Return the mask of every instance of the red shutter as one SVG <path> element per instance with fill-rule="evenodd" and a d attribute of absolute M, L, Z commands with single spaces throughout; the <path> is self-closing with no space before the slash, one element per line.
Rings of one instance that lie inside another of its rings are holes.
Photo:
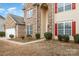
<path fill-rule="evenodd" d="M 56 14 L 57 12 L 57 3 L 55 3 L 54 8 Z"/>
<path fill-rule="evenodd" d="M 58 28 L 57 23 L 55 23 L 55 35 L 57 36 L 58 35 L 57 30 L 57 26 Z"/>
<path fill-rule="evenodd" d="M 72 35 L 75 35 L 76 33 L 76 22 L 72 22 Z"/>
<path fill-rule="evenodd" d="M 76 9 L 76 3 L 72 3 L 72 9 Z"/>

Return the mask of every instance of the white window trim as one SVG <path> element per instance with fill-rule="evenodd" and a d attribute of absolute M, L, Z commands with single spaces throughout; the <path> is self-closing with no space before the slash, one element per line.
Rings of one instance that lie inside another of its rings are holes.
<path fill-rule="evenodd" d="M 57 22 L 57 24 L 62 23 L 64 24 L 63 26 L 64 28 L 65 29 L 65 25 L 64 27 L 65 24 L 65 23 L 71 23 L 71 33 L 70 37 L 72 34 L 72 21 L 60 21 L 62 22 Z M 57 27 L 57 34 L 58 32 L 58 25 Z M 65 31 L 64 29 L 64 34 L 65 36 Z"/>
<path fill-rule="evenodd" d="M 28 15 L 25 17 L 30 18 L 33 16 L 33 9 L 29 9 L 30 10 L 27 10 L 26 14 Z M 32 16 L 30 16 L 30 11 L 32 11 Z"/>
<path fill-rule="evenodd" d="M 26 33 L 30 35 L 31 35 L 31 34 L 30 30 L 31 32 L 30 27 L 32 25 L 28 24 L 30 25 L 26 25 L 29 26 L 29 30 L 25 30 L 30 32 Z M 32 30 L 33 32 L 33 29 Z"/>
<path fill-rule="evenodd" d="M 63 3 L 63 11 L 62 12 L 68 11 L 70 10 L 65 10 L 65 4 L 67 3 Z M 71 11 L 72 9 L 72 3 L 70 3 L 71 5 Z M 61 12 L 58 12 L 58 5 L 57 8 L 57 12 L 59 13 Z"/>

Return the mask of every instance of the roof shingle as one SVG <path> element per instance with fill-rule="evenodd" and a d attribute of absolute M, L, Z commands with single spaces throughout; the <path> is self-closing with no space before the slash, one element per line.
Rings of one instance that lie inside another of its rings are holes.
<path fill-rule="evenodd" d="M 9 14 L 9 16 L 13 18 L 17 24 L 25 24 L 24 19 L 23 17 L 14 15 L 13 14 Z"/>

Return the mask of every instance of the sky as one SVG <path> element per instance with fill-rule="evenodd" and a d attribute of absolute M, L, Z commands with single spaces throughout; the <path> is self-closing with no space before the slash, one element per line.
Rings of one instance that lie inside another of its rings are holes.
<path fill-rule="evenodd" d="M 23 13 L 23 9 L 22 11 L 24 4 L 22 3 L 0 3 L 0 15 L 3 15 L 1 16 L 6 17 L 8 13 L 20 16 L 21 16 L 25 15 Z"/>

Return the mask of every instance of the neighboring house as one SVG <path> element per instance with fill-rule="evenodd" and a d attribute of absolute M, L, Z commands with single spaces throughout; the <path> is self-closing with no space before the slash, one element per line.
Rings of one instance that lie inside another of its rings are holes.
<path fill-rule="evenodd" d="M 24 5 L 24 10 L 23 8 L 24 12 L 24 19 L 26 27 L 26 35 L 32 35 L 34 37 L 36 33 L 40 33 L 42 38 L 43 36 L 44 38 L 44 33 L 50 31 L 48 32 L 52 32 L 52 27 L 53 29 L 52 25 L 53 21 L 52 22 L 53 18 L 53 13 L 52 9 L 53 11 L 53 6 L 52 5 L 54 4 L 48 3 L 28 3 Z"/>
<path fill-rule="evenodd" d="M 0 15 L 0 32 L 4 32 L 4 26 L 5 18 L 4 17 Z"/>
<path fill-rule="evenodd" d="M 59 4 L 55 3 L 55 9 L 54 20 L 55 24 L 54 22 L 55 27 L 54 28 L 54 32 L 55 36 L 60 35 L 69 35 L 71 39 L 73 35 L 78 34 L 79 34 L 79 4 L 77 3 L 57 3 Z"/>
<path fill-rule="evenodd" d="M 12 34 L 15 36 L 13 37 L 18 37 L 25 36 L 25 25 L 24 18 L 20 16 L 17 16 L 12 14 L 8 14 L 5 24 L 5 27 L 6 37 L 9 38 L 9 35 Z"/>

